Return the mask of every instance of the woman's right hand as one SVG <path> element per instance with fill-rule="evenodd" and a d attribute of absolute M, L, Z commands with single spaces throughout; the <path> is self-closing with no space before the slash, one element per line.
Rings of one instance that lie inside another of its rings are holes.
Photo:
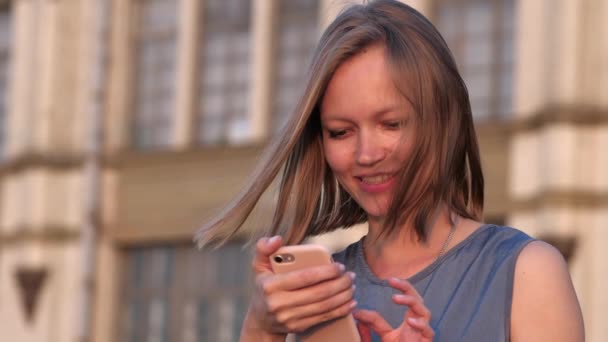
<path fill-rule="evenodd" d="M 252 330 L 261 330 L 268 334 L 281 335 L 288 333 L 299 333 L 316 324 L 349 314 L 357 303 L 352 299 L 354 291 L 353 281 L 354 273 L 345 271 L 343 265 L 337 263 L 294 271 L 282 274 L 273 274 L 269 257 L 282 246 L 281 237 L 276 236 L 271 238 L 263 238 L 257 241 L 255 258 L 252 265 L 255 276 L 255 286 L 245 324 Z"/>

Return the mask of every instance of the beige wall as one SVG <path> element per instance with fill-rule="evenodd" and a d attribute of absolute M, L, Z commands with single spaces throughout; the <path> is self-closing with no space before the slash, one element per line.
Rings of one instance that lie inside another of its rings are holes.
<path fill-rule="evenodd" d="M 54 171 L 42 168 L 32 168 L 3 179 L 2 196 L 2 210 L 3 214 L 0 219 L 1 228 L 4 233 L 17 233 L 20 229 L 41 230 L 55 227 L 75 231 L 81 222 L 81 217 L 83 201 L 82 184 L 82 176 L 78 170 Z"/>
<path fill-rule="evenodd" d="M 10 114 L 8 118 L 9 134 L 7 153 L 13 157 L 25 152 L 51 153 L 70 152 L 80 146 L 82 109 L 81 103 L 83 94 L 81 85 L 82 71 L 80 65 L 84 63 L 81 32 L 82 26 L 81 3 L 77 2 L 37 0 L 39 1 L 15 1 L 13 7 L 13 30 L 14 44 L 12 63 L 13 71 Z"/>
<path fill-rule="evenodd" d="M 518 38 L 515 83 L 515 124 L 478 127 L 487 182 L 487 211 L 490 216 L 508 215 L 509 223 L 535 235 L 548 232 L 577 237 L 578 246 L 570 264 L 574 280 L 584 311 L 589 342 L 606 340 L 608 327 L 603 323 L 608 315 L 608 269 L 604 244 L 608 239 L 608 119 L 608 62 L 608 26 L 604 25 L 608 12 L 608 3 L 602 0 L 518 1 Z M 90 104 L 92 34 L 94 18 L 91 1 L 30 0 L 13 2 L 14 42 L 7 145 L 8 162 L 0 168 L 0 317 L 3 339 L 14 341 L 72 341 L 76 333 L 76 294 L 81 265 L 78 240 L 83 208 L 82 150 L 87 137 L 84 118 Z M 104 173 L 103 227 L 97 249 L 97 294 L 95 298 L 95 342 L 114 341 L 122 247 L 154 241 L 173 242 L 190 240 L 194 227 L 238 191 L 259 155 L 260 145 L 268 136 L 268 119 L 272 89 L 274 1 L 253 0 L 255 49 L 253 54 L 251 112 L 253 146 L 230 149 L 202 150 L 193 146 L 191 137 L 196 94 L 192 89 L 196 80 L 194 52 L 197 47 L 197 0 L 181 0 L 176 112 L 177 116 L 172 145 L 180 152 L 143 155 L 128 151 L 129 114 L 132 7 L 126 0 L 112 0 L 109 78 L 109 87 L 104 95 L 107 163 Z M 50 272 L 40 297 L 36 319 L 32 325 L 24 325 L 13 273 L 21 265 L 46 268 Z M 319 240 L 335 249 L 359 238 L 366 229 L 362 228 Z M 339 10 L 334 0 L 322 0 L 321 26 L 327 25 Z M 430 15 L 430 1 L 404 1 Z"/>

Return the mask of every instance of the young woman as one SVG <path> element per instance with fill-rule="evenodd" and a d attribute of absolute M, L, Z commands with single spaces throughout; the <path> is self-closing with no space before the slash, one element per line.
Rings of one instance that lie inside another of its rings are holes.
<path fill-rule="evenodd" d="M 256 274 L 256 284 L 241 335 L 243 341 L 284 341 L 287 333 L 300 333 L 316 324 L 354 312 L 363 341 L 583 341 L 584 335 L 580 308 L 563 258 L 554 248 L 515 229 L 482 223 L 483 179 L 467 90 L 449 50 L 439 33 L 421 14 L 399 1 L 379 0 L 348 8 L 326 29 L 317 48 L 303 96 L 286 127 L 248 186 L 232 205 L 198 234 L 200 245 L 235 233 L 282 169 L 275 217 L 264 238 L 258 240 L 253 267 Z M 283 244 L 296 244 L 311 236 L 363 222 L 370 226 L 367 236 L 335 255 L 336 264 L 276 275 L 272 272 L 267 258 Z"/>

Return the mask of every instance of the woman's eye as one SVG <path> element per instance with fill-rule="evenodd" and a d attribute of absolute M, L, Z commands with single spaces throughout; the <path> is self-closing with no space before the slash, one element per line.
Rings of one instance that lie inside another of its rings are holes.
<path fill-rule="evenodd" d="M 385 123 L 386 127 L 393 129 L 397 129 L 403 126 L 403 121 L 390 121 Z"/>
<path fill-rule="evenodd" d="M 346 134 L 346 130 L 329 130 L 328 133 L 330 138 L 338 138 L 342 137 Z"/>

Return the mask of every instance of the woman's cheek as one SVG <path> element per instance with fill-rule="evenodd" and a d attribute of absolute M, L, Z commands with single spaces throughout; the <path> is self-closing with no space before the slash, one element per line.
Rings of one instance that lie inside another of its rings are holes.
<path fill-rule="evenodd" d="M 329 166 L 333 171 L 338 173 L 343 171 L 348 168 L 348 160 L 346 151 L 334 148 L 329 148 L 331 149 L 326 149 L 325 153 L 326 157 L 326 162 L 327 160 Z"/>

